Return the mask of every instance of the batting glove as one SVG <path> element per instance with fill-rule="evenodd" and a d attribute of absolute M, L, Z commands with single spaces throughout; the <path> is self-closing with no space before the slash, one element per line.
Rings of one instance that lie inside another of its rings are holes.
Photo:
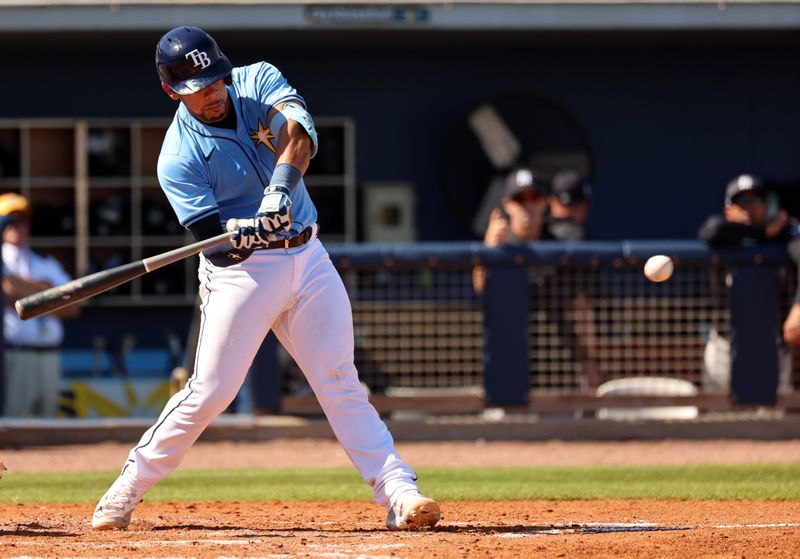
<path fill-rule="evenodd" d="M 290 209 L 292 204 L 289 194 L 289 189 L 283 186 L 275 185 L 270 185 L 267 188 L 260 206 L 255 218 L 256 222 L 256 233 L 262 240 L 262 242 L 267 242 L 274 239 L 276 233 L 290 230 L 293 222 Z"/>
<path fill-rule="evenodd" d="M 262 239 L 256 234 L 257 218 L 251 218 L 239 219 L 233 218 L 226 221 L 226 230 L 231 233 L 230 237 L 231 245 L 236 249 L 249 249 L 252 247 L 263 243 Z"/>

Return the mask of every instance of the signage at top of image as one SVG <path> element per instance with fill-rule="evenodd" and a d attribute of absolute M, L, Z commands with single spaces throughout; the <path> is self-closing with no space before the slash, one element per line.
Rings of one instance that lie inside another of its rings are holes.
<path fill-rule="evenodd" d="M 305 13 L 306 21 L 313 24 L 356 25 L 414 24 L 427 23 L 431 14 L 427 8 L 418 6 L 345 5 L 334 6 L 326 5 L 307 6 Z"/>

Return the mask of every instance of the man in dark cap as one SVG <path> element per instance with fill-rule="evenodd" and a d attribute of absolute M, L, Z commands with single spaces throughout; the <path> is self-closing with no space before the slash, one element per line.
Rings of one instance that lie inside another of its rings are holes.
<path fill-rule="evenodd" d="M 560 338 L 565 347 L 569 348 L 572 357 L 578 365 L 581 391 L 588 391 L 597 387 L 602 381 L 602 375 L 595 354 L 595 339 L 594 314 L 587 295 L 579 285 L 573 285 L 569 282 L 563 283 L 563 276 L 548 276 L 543 287 L 545 292 L 557 292 L 570 288 L 567 308 L 558 304 L 548 309 L 552 320 L 557 326 Z M 581 173 L 573 169 L 565 169 L 555 174 L 551 182 L 548 203 L 549 210 L 542 236 L 542 239 L 564 241 L 580 241 L 588 239 L 586 224 L 589 213 L 592 191 L 590 183 Z"/>
<path fill-rule="evenodd" d="M 788 243 L 789 252 L 796 261 L 800 261 L 800 237 L 796 236 L 797 228 L 786 212 L 778 206 L 775 194 L 768 190 L 760 178 L 751 174 L 742 174 L 731 179 L 726 186 L 723 213 L 709 216 L 698 231 L 698 238 L 714 246 L 751 246 L 761 242 Z M 721 336 L 715 325 L 711 332 L 706 347 L 703 382 L 706 389 L 728 390 L 730 381 L 730 361 L 728 340 Z M 794 303 L 783 325 L 783 337 L 787 344 L 800 347 L 800 289 L 798 289 Z M 787 350 L 781 349 L 779 356 L 781 367 L 781 383 L 785 385 L 788 380 Z M 722 279 L 712 277 L 712 286 L 717 292 Z"/>
<path fill-rule="evenodd" d="M 525 243 L 541 239 L 545 220 L 547 187 L 534 170 L 528 167 L 521 167 L 511 172 L 506 180 L 506 187 L 501 206 L 492 210 L 484 237 L 484 244 L 489 247 Z M 486 269 L 478 265 L 473 272 L 473 285 L 476 292 L 482 293 L 485 285 Z"/>
<path fill-rule="evenodd" d="M 588 212 L 590 185 L 575 172 L 566 170 L 555 175 L 551 191 L 534 170 L 524 167 L 514 170 L 508 177 L 502 207 L 492 211 L 483 243 L 489 247 L 532 242 L 545 239 L 568 240 L 580 240 L 586 237 L 584 225 Z M 568 310 L 560 299 L 542 298 L 543 294 L 556 293 L 569 288 L 562 285 L 557 274 L 540 270 L 531 277 L 534 305 L 544 309 L 550 321 L 556 324 L 562 344 L 570 350 L 572 358 L 577 364 L 580 385 L 583 390 L 594 389 L 601 381 L 601 374 L 594 353 L 595 340 L 592 310 L 585 293 L 573 289 L 568 295 Z M 483 293 L 486 279 L 486 268 L 478 266 L 473 269 L 473 285 L 477 293 Z M 551 215 L 546 214 L 549 204 Z"/>
<path fill-rule="evenodd" d="M 591 185 L 577 170 L 563 170 L 556 174 L 551 183 L 551 190 L 548 199 L 549 213 L 543 238 L 559 240 L 586 240 L 588 236 L 586 230 L 585 224 L 588 217 L 591 198 Z"/>
<path fill-rule="evenodd" d="M 733 178 L 726 186 L 723 215 L 711 215 L 699 229 L 699 238 L 713 245 L 729 245 L 752 244 L 759 241 L 788 241 L 790 236 L 788 212 L 775 206 L 773 193 L 768 192 L 760 178 L 749 174 L 744 174 Z"/>

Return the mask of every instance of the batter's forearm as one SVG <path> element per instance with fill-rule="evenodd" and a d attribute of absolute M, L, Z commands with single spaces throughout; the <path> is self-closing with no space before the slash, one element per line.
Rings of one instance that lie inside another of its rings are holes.
<path fill-rule="evenodd" d="M 293 166 L 300 170 L 301 174 L 305 174 L 310 162 L 312 150 L 312 142 L 302 126 L 293 121 L 289 120 L 285 126 L 281 127 L 278 137 L 278 146 L 276 150 L 276 166 L 279 164 L 288 164 Z"/>

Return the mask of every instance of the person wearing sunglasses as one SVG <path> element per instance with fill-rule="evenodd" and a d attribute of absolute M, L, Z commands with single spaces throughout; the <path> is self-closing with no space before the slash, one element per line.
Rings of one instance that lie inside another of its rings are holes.
<path fill-rule="evenodd" d="M 576 171 L 568 170 L 557 173 L 549 187 L 532 168 L 522 167 L 513 171 L 507 178 L 505 195 L 500 207 L 492 212 L 484 238 L 484 244 L 490 247 L 533 242 L 541 240 L 582 240 L 586 238 L 585 223 L 588 213 L 591 189 L 588 182 Z M 601 383 L 601 372 L 594 354 L 594 329 L 592 309 L 586 295 L 576 286 L 562 283 L 563 276 L 550 269 L 540 269 L 530 277 L 535 303 L 545 310 L 548 322 L 556 325 L 560 343 L 570 351 L 571 358 L 576 364 L 576 383 L 582 391 L 591 390 Z M 487 269 L 479 265 L 473 269 L 473 287 L 477 293 L 484 293 Z M 568 299 L 569 309 L 560 298 L 554 299 L 547 294 L 558 293 L 565 289 L 569 290 Z M 563 379 L 562 387 L 575 388 L 571 380 Z"/>
<path fill-rule="evenodd" d="M 547 292 L 558 292 L 564 289 L 569 289 L 568 308 L 560 303 L 549 307 L 551 319 L 557 326 L 562 343 L 570 350 L 572 359 L 578 364 L 579 385 L 581 392 L 590 392 L 602 383 L 603 376 L 596 354 L 596 341 L 593 309 L 585 289 L 587 280 L 565 281 L 563 274 L 547 277 L 552 285 L 545 288 Z M 583 241 L 589 238 L 586 224 L 589 214 L 592 192 L 591 183 L 576 169 L 564 169 L 555 174 L 550 184 L 550 192 L 548 196 L 548 213 L 542 238 L 547 240 L 570 241 Z"/>
<path fill-rule="evenodd" d="M 556 173 L 551 182 L 550 191 L 548 198 L 549 213 L 547 217 L 543 237 L 547 239 L 567 241 L 588 240 L 588 233 L 586 227 L 590 206 L 592 189 L 590 183 L 575 169 L 566 169 Z"/>
<path fill-rule="evenodd" d="M 767 190 L 760 178 L 749 174 L 743 174 L 732 179 L 726 186 L 723 215 L 712 215 L 702 225 L 698 234 L 699 238 L 713 245 L 751 245 L 760 241 L 788 241 L 790 237 L 789 217 L 786 211 L 777 207 L 773 194 Z"/>
<path fill-rule="evenodd" d="M 500 206 L 491 213 L 488 226 L 484 238 L 484 243 L 488 246 L 497 246 L 539 240 L 542 234 L 547 206 L 546 201 L 547 187 L 534 170 L 527 167 L 522 167 L 513 171 L 507 178 L 505 194 Z"/>
<path fill-rule="evenodd" d="M 790 218 L 787 212 L 778 206 L 775 194 L 768 190 L 760 178 L 751 174 L 742 174 L 731 179 L 726 186 L 723 213 L 710 216 L 699 229 L 698 237 L 713 246 L 753 246 L 761 242 L 788 243 L 788 249 L 796 262 L 800 262 L 800 239 L 797 235 L 797 221 Z M 703 385 L 705 389 L 727 391 L 730 386 L 730 341 L 713 326 L 706 345 L 704 359 Z M 793 305 L 783 325 L 783 337 L 786 344 L 800 348 L 800 288 L 798 288 Z M 791 355 L 786 346 L 780 343 L 779 351 L 780 387 L 788 386 L 791 367 Z M 712 270 L 712 289 L 722 301 L 726 295 L 722 280 Z"/>
<path fill-rule="evenodd" d="M 500 205 L 491 212 L 483 241 L 487 247 L 495 247 L 510 244 L 519 244 L 540 240 L 542 237 L 547 207 L 547 187 L 534 170 L 528 167 L 519 167 L 511 172 L 507 178 L 504 195 Z M 473 269 L 473 287 L 478 294 L 483 293 L 486 277 L 486 267 L 478 266 Z"/>

